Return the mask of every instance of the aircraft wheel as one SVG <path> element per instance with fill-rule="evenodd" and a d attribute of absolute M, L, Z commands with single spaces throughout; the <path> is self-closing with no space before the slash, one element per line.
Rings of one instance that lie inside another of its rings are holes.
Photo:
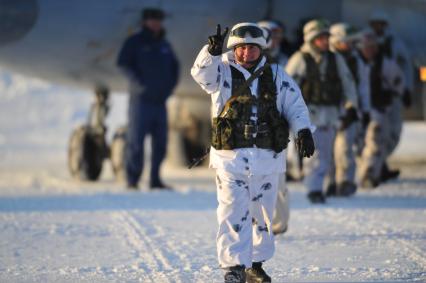
<path fill-rule="evenodd" d="M 87 180 L 94 181 L 98 179 L 102 170 L 102 166 L 105 155 L 106 144 L 103 135 L 94 133 L 88 126 L 81 126 L 72 132 L 69 145 L 68 154 L 68 163 L 70 172 L 73 177 L 79 180 Z"/>
<path fill-rule="evenodd" d="M 122 182 L 126 181 L 125 159 L 126 145 L 126 141 L 127 127 L 123 126 L 118 129 L 114 135 L 111 146 L 111 153 L 110 157 L 113 171 L 115 175 L 117 181 Z"/>

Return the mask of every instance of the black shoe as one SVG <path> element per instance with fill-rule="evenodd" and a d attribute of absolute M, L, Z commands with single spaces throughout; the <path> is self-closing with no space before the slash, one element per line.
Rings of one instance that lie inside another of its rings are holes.
<path fill-rule="evenodd" d="M 357 188 L 355 184 L 349 181 L 344 181 L 343 183 L 337 186 L 336 195 L 339 196 L 344 197 L 348 197 L 356 193 Z"/>
<path fill-rule="evenodd" d="M 377 180 L 372 179 L 367 177 L 362 180 L 361 180 L 360 184 L 362 188 L 371 189 L 373 189 L 379 186 L 380 182 Z"/>
<path fill-rule="evenodd" d="M 381 177 L 380 175 L 381 182 L 385 182 L 389 180 L 395 179 L 396 177 L 397 179 L 400 174 L 400 171 L 398 170 L 393 170 L 389 169 L 388 165 L 385 163 L 384 163 L 381 170 Z"/>
<path fill-rule="evenodd" d="M 127 185 L 127 189 L 132 190 L 138 190 L 138 185 L 133 183 L 128 183 Z"/>
<path fill-rule="evenodd" d="M 246 283 L 246 276 L 245 269 L 243 265 L 236 265 L 238 266 L 229 267 L 225 269 L 224 282 L 227 283 Z"/>
<path fill-rule="evenodd" d="M 246 269 L 246 277 L 247 283 L 270 283 L 271 281 L 271 277 L 266 274 L 262 267 L 262 263 L 260 262 L 254 262 L 251 268 Z"/>
<path fill-rule="evenodd" d="M 273 229 L 273 232 L 274 236 L 275 236 L 286 233 L 288 229 L 288 226 L 287 226 L 282 229 Z"/>
<path fill-rule="evenodd" d="M 153 190 L 172 190 L 172 188 L 170 186 L 166 185 L 160 180 L 155 180 L 157 181 L 151 181 L 150 184 L 150 189 Z"/>
<path fill-rule="evenodd" d="M 300 180 L 300 178 L 295 177 L 295 176 L 287 171 L 286 174 L 286 181 L 289 182 L 295 182 Z"/>
<path fill-rule="evenodd" d="M 326 196 L 328 197 L 332 196 L 336 196 L 337 194 L 336 188 L 336 184 L 334 183 L 332 183 L 328 185 L 326 192 Z"/>
<path fill-rule="evenodd" d="M 314 204 L 324 204 L 326 200 L 322 192 L 320 191 L 312 191 L 314 192 L 309 192 L 307 196 L 311 203 Z"/>

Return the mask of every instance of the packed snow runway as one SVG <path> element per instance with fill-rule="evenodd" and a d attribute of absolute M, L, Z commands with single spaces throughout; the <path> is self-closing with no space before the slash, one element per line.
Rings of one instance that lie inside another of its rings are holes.
<path fill-rule="evenodd" d="M 186 170 L 165 168 L 168 175 L 167 181 L 177 187 L 178 192 L 129 192 L 113 181 L 109 171 L 103 175 L 103 180 L 97 183 L 79 183 L 69 178 L 65 166 L 53 162 L 38 166 L 5 167 L 2 163 L 0 178 L 0 282 L 222 282 L 222 272 L 217 267 L 215 247 L 216 220 L 215 215 L 216 201 L 213 172 L 207 169 Z M 426 281 L 426 166 L 404 166 L 401 180 L 383 186 L 373 191 L 363 191 L 350 199 L 330 199 L 326 206 L 313 206 L 307 202 L 301 183 L 291 183 L 291 216 L 289 232 L 276 238 L 277 251 L 274 259 L 265 264 L 275 282 L 363 282 Z"/>
<path fill-rule="evenodd" d="M 216 199 L 213 170 L 163 167 L 167 182 L 177 188 L 177 192 L 130 192 L 113 180 L 109 162 L 105 163 L 105 169 L 98 183 L 78 182 L 70 178 L 66 166 L 66 148 L 71 128 L 85 121 L 91 98 L 90 94 L 67 89 L 15 75 L 3 75 L 0 84 L 0 282 L 222 282 L 222 274 L 217 265 L 215 245 L 216 223 Z M 402 178 L 372 191 L 362 191 L 350 199 L 330 199 L 325 206 L 313 206 L 306 201 L 305 192 L 300 183 L 290 183 L 291 211 L 289 232 L 276 238 L 276 256 L 264 266 L 275 282 L 426 282 L 426 123 L 405 123 L 402 141 L 396 153 L 394 162 L 402 163 Z M 126 96 L 112 96 L 114 106 L 109 117 L 109 135 L 126 120 Z"/>

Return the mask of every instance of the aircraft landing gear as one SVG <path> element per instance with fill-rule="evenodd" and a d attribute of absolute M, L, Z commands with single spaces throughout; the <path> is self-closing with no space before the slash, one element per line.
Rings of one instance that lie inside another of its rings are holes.
<path fill-rule="evenodd" d="M 101 173 L 104 159 L 109 156 L 109 151 L 105 136 L 106 132 L 105 119 L 109 109 L 108 101 L 109 91 L 105 87 L 100 87 L 95 90 L 96 98 L 92 106 L 89 115 L 89 120 L 87 124 L 79 127 L 72 132 L 68 150 L 68 164 L 71 175 L 78 180 L 87 180 L 94 181 L 98 179 Z"/>
<path fill-rule="evenodd" d="M 125 161 L 126 143 L 127 127 L 123 126 L 118 129 L 115 133 L 112 140 L 110 152 L 110 156 L 113 172 L 117 181 L 124 183 L 126 180 Z"/>

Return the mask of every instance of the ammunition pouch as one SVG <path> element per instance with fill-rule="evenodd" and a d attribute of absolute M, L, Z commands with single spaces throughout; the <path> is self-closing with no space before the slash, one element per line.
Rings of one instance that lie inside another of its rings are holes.
<path fill-rule="evenodd" d="M 289 139 L 289 127 L 285 120 L 281 119 L 282 120 L 271 127 L 265 123 L 259 125 L 239 123 L 234 123 L 229 119 L 219 117 L 213 118 L 212 131 L 212 138 L 211 142 L 213 147 L 218 150 L 230 150 L 238 148 L 250 148 L 254 147 L 266 149 L 271 149 L 278 153 L 287 148 L 287 146 Z"/>

